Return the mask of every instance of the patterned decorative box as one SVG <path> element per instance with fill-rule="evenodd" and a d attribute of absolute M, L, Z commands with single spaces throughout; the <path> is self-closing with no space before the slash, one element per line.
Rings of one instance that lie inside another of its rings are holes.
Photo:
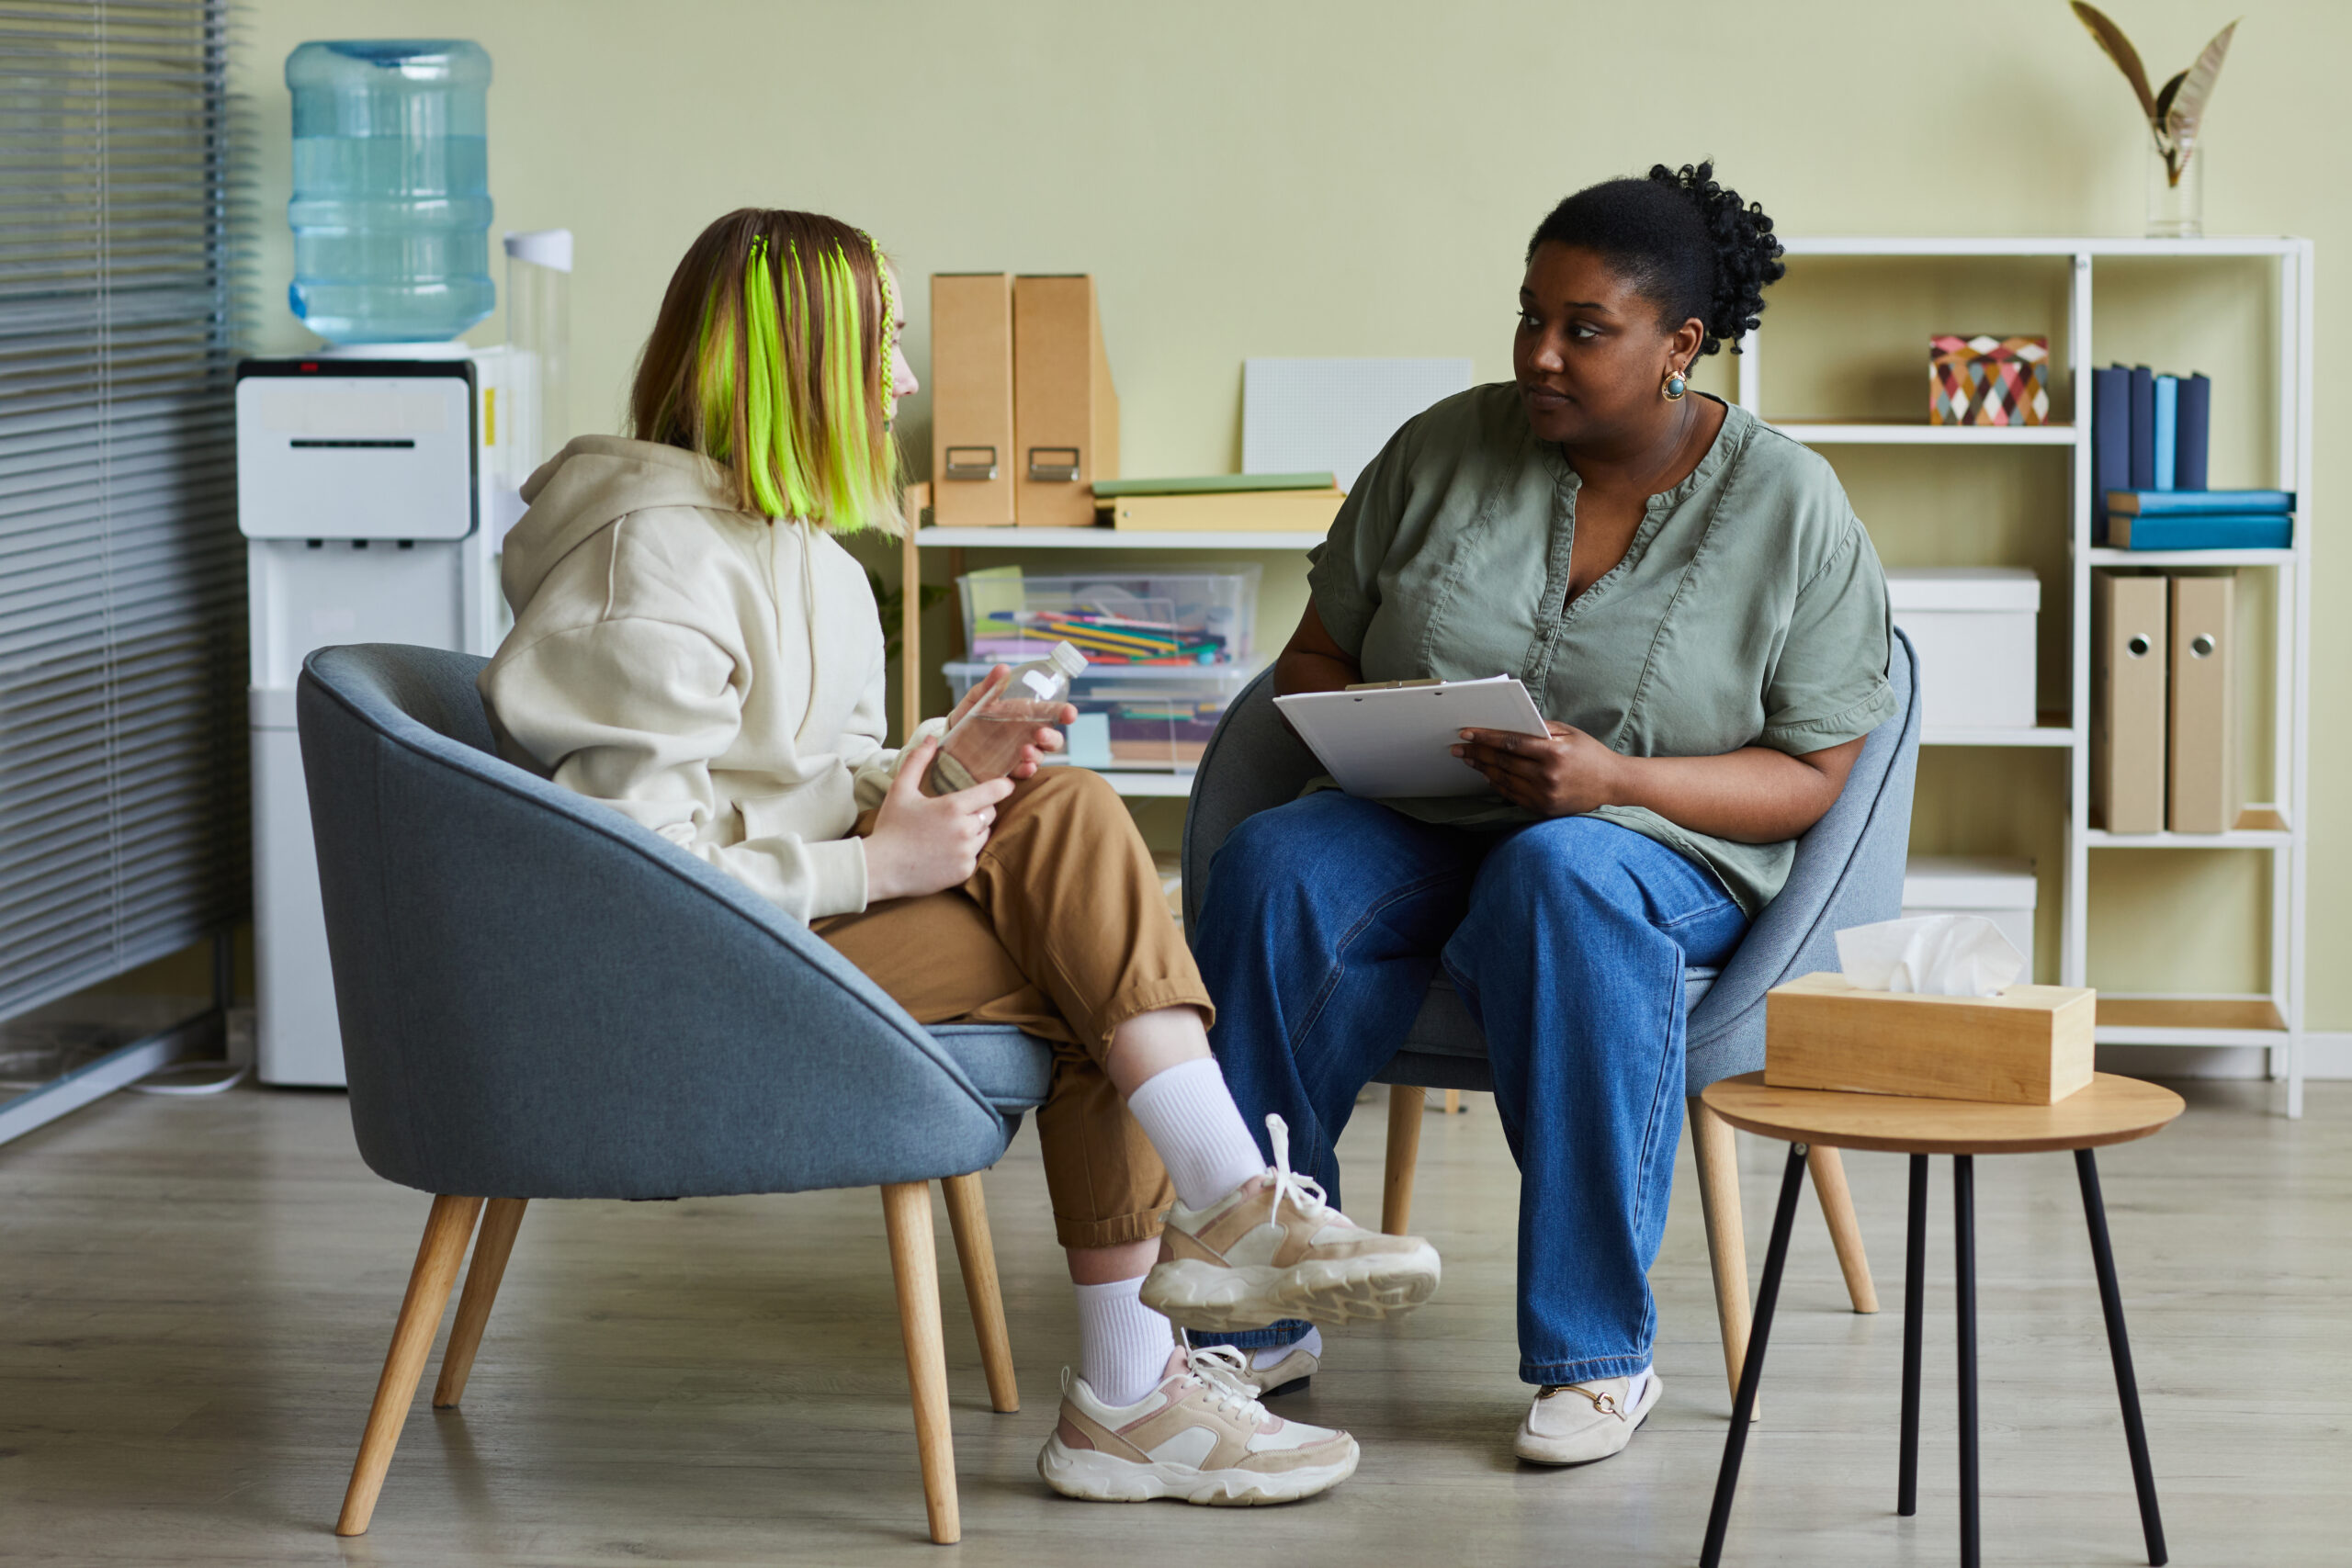
<path fill-rule="evenodd" d="M 1930 423 L 1935 424 L 2039 425 L 2047 422 L 2049 400 L 2044 371 L 2049 356 L 2048 339 L 2039 336 L 1994 337 L 1945 334 L 1930 338 Z"/>

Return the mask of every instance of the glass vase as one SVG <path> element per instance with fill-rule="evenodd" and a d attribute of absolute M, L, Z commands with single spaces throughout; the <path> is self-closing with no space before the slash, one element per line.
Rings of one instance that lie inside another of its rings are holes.
<path fill-rule="evenodd" d="M 2147 237 L 2154 239 L 2195 239 L 2202 237 L 2203 185 L 2206 156 L 2201 141 L 2192 146 L 2185 159 L 2169 158 L 2152 135 L 2146 153 Z"/>

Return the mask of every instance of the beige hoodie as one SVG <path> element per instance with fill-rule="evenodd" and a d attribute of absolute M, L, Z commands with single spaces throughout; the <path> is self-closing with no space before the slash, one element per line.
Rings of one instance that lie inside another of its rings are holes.
<path fill-rule="evenodd" d="M 881 801 L 899 754 L 884 748 L 885 642 L 865 572 L 831 537 L 804 523 L 776 523 L 736 510 L 722 470 L 696 454 L 609 435 L 572 440 L 524 486 L 528 510 L 505 540 L 502 577 L 516 624 L 479 681 L 503 756 L 612 807 L 741 880 L 803 921 L 865 908 L 868 883 L 863 841 L 849 835 L 858 811 Z"/>

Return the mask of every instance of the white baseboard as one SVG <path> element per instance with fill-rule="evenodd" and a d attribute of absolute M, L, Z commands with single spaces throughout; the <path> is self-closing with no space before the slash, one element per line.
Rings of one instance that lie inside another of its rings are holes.
<path fill-rule="evenodd" d="M 2181 1046 L 2107 1044 L 2097 1047 L 2099 1069 L 2132 1076 L 2167 1077 L 2258 1079 L 2267 1077 L 2267 1050 L 2257 1046 Z M 2352 1079 L 2352 1032 L 2306 1032 L 2304 1036 L 2306 1079 Z"/>

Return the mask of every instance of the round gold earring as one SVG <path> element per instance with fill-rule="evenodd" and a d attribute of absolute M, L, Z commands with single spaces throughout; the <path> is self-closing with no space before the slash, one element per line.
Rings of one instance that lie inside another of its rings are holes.
<path fill-rule="evenodd" d="M 1685 397 L 1688 387 L 1687 377 L 1683 371 L 1670 369 L 1664 381 L 1661 389 L 1663 398 L 1669 401 L 1679 401 Z"/>

